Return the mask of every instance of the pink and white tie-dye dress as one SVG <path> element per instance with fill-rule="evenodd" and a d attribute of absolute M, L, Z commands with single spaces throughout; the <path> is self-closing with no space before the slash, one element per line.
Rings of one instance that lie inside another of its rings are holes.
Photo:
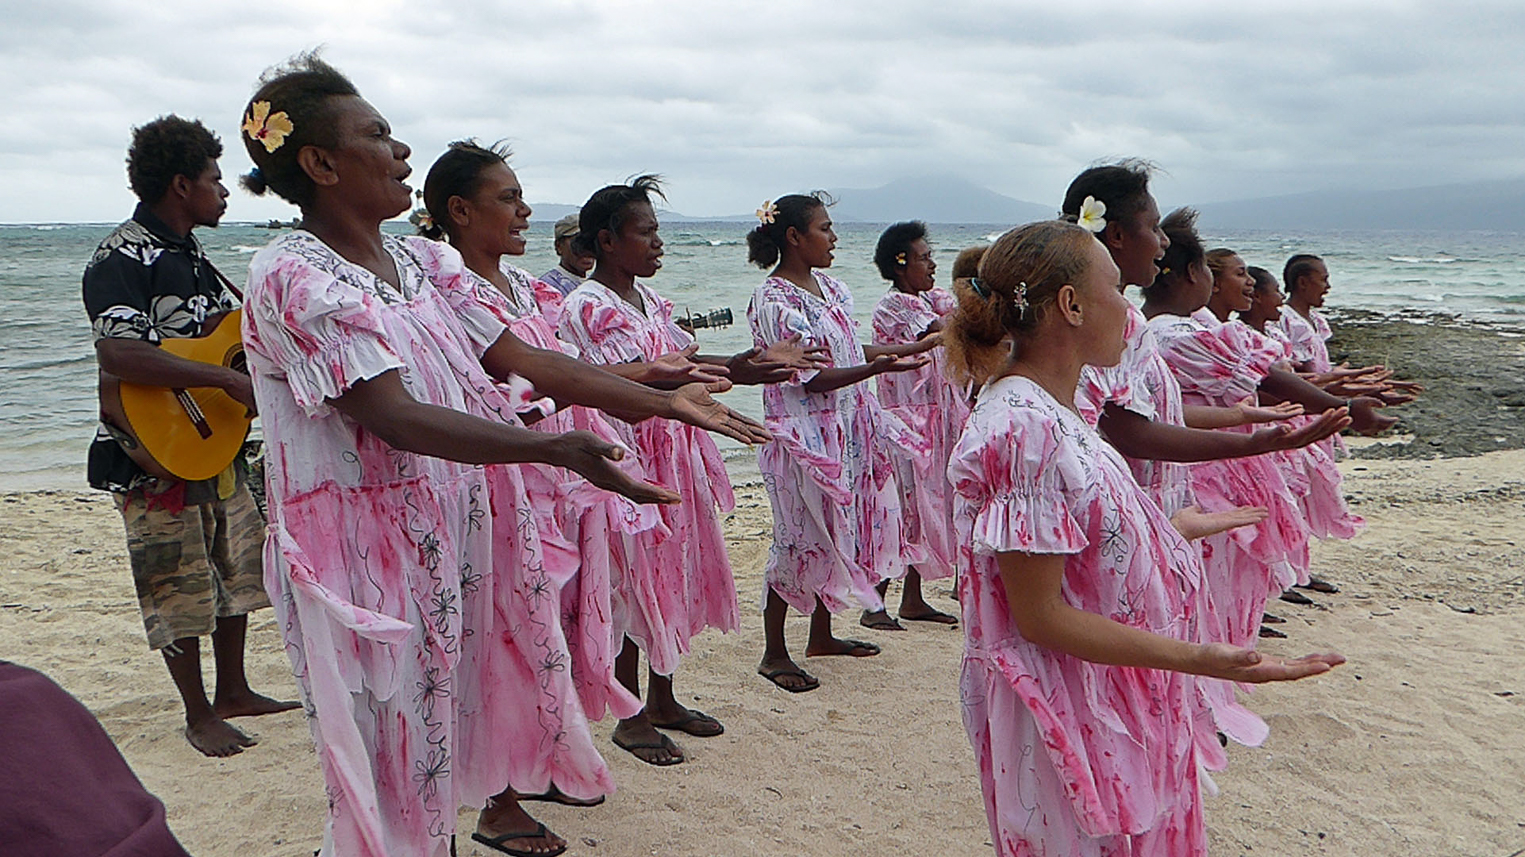
<path fill-rule="evenodd" d="M 1140 490 L 1121 456 L 1084 421 L 1028 378 L 1004 377 L 991 382 L 980 394 L 947 470 L 956 497 L 961 556 L 960 597 L 966 641 L 961 682 L 964 721 L 976 756 L 992 839 L 999 857 L 1176 857 L 1205 854 L 1206 840 L 1194 729 L 1206 721 L 1192 675 L 1093 663 L 1027 641 L 1014 622 L 996 557 L 1001 552 L 1065 555 L 1062 597 L 1071 606 L 1162 636 L 1193 641 L 1196 595 L 1202 573 L 1197 551 L 1180 537 L 1158 506 Z"/>
<path fill-rule="evenodd" d="M 948 379 L 943 349 L 929 351 L 930 362 L 917 371 L 881 374 L 876 378 L 878 397 L 883 408 L 903 421 L 914 432 L 926 438 L 930 444 L 929 465 L 932 476 L 919 472 L 913 459 L 896 457 L 895 468 L 902 509 L 904 551 L 925 580 L 951 577 L 957 553 L 953 529 L 953 505 L 950 487 L 941 476 L 969 411 L 967 390 Z M 935 288 L 919 294 L 909 294 L 891 289 L 881 298 L 872 315 L 873 343 L 884 345 L 909 344 L 921 339 L 930 325 L 951 313 L 956 306 L 952 294 Z"/>
<path fill-rule="evenodd" d="M 653 671 L 670 676 L 690 649 L 690 639 L 709 626 L 728 633 L 740 627 L 737 595 L 718 513 L 734 509 L 734 495 L 717 446 L 705 431 L 677 421 L 653 417 L 634 425 L 614 422 L 626 444 L 636 451 L 648 481 L 679 493 L 683 503 L 659 507 L 663 527 L 636 535 L 637 551 L 616 565 L 613 597 L 617 640 L 628 634 L 646 653 Z M 688 347 L 694 339 L 673 322 L 673 304 L 639 281 L 634 284 L 642 306 L 636 307 L 596 280 L 588 279 L 564 299 L 559 336 L 578 350 L 582 359 L 600 365 L 652 360 Z"/>
<path fill-rule="evenodd" d="M 1096 427 L 1106 404 L 1111 403 L 1155 422 L 1185 427 L 1185 415 L 1180 386 L 1160 355 L 1154 336 L 1141 312 L 1130 304 L 1125 332 L 1125 350 L 1118 364 L 1109 367 L 1087 366 L 1083 368 L 1075 399 L 1076 407 L 1090 426 Z M 1175 462 L 1125 458 L 1138 483 L 1169 516 L 1195 503 L 1188 466 Z"/>
<path fill-rule="evenodd" d="M 1254 648 L 1267 598 L 1294 584 L 1309 566 L 1308 533 L 1296 496 L 1286 482 L 1275 455 L 1262 455 L 1191 464 L 1194 494 L 1205 512 L 1225 511 L 1238 506 L 1265 506 L 1270 516 L 1260 523 L 1205 537 L 1202 543 L 1209 601 L 1209 640 Z M 1257 394 L 1258 386 L 1280 356 L 1279 349 L 1238 321 L 1223 324 L 1204 308 L 1188 317 L 1163 314 L 1148 320 L 1164 359 L 1174 373 L 1188 403 L 1228 407 Z M 1247 426 L 1226 431 L 1253 431 Z"/>
<path fill-rule="evenodd" d="M 1364 528 L 1364 520 L 1350 512 L 1345 503 L 1341 476 L 1332 463 L 1344 459 L 1346 448 L 1342 437 L 1336 434 L 1315 445 L 1331 463 L 1318 462 L 1316 472 L 1310 473 L 1309 505 L 1305 508 L 1312 533 L 1319 538 L 1352 538 Z M 1289 306 L 1284 306 L 1276 325 L 1288 344 L 1290 360 L 1295 364 L 1305 364 L 1314 373 L 1325 373 L 1333 369 L 1326 342 L 1334 335 L 1327 321 L 1316 308 L 1311 308 L 1306 318 Z"/>
<path fill-rule="evenodd" d="M 612 622 L 610 589 L 614 568 L 628 564 L 637 544 L 631 536 L 661 526 L 657 511 L 595 487 L 571 471 L 542 464 L 520 465 L 525 487 L 545 552 L 545 566 L 560 593 L 563 627 L 572 657 L 571 668 L 586 714 L 597 721 L 609 709 L 619 718 L 633 716 L 641 707 L 640 701 L 613 678 L 613 662 L 618 650 Z M 499 265 L 510 286 L 507 293 L 473 274 L 470 289 L 450 293 L 453 303 L 466 302 L 489 309 L 518 339 L 533 347 L 576 355 L 575 349 L 555 336 L 563 302 L 560 291 L 503 260 Z M 575 406 L 557 409 L 529 425 L 531 429 L 556 434 L 578 430 L 590 431 L 606 441 L 625 446 L 619 431 L 596 410 Z M 635 478 L 645 478 L 636 453 L 627 447 L 627 456 L 619 465 Z"/>
<path fill-rule="evenodd" d="M 402 280 L 397 288 L 345 260 L 316 237 L 300 231 L 276 239 L 252 259 L 243 333 L 267 444 L 269 531 L 265 552 L 265 579 L 310 722 L 330 806 L 323 854 L 368 857 L 448 854 L 459 806 L 478 806 L 510 784 L 524 793 L 545 790 L 553 779 L 566 793 L 586 798 L 613 791 L 612 779 L 594 747 L 570 677 L 559 609 L 517 468 L 471 466 L 394 449 L 328 404 L 357 383 L 393 371 L 416 401 L 511 424 L 517 421 L 506 398 L 482 369 L 474 342 L 494 340 L 503 326 L 485 312 L 463 320 L 444 294 L 466 287 L 466 271 L 454 249 L 422 239 L 383 238 Z M 515 634 L 489 633 L 507 624 Z"/>
<path fill-rule="evenodd" d="M 774 538 L 765 567 L 765 585 L 796 610 L 812 613 L 818 599 L 833 614 L 855 604 L 867 610 L 882 610 L 883 602 L 874 587 L 882 580 L 902 574 L 905 563 L 900 497 L 894 474 L 895 455 L 919 455 L 924 463 L 929 452 L 926 439 L 911 432 L 898 418 L 886 412 L 866 382 L 814 394 L 804 388 L 816 371 L 796 371 L 789 381 L 763 387 L 765 423 L 774 439 L 759 451 L 758 462 L 773 510 Z M 833 369 L 864 364 L 851 295 L 845 284 L 817 270 L 813 274 L 822 298 L 782 278 L 770 277 L 754 291 L 747 313 L 755 344 L 764 348 L 799 333 L 802 345 L 826 347 Z"/>

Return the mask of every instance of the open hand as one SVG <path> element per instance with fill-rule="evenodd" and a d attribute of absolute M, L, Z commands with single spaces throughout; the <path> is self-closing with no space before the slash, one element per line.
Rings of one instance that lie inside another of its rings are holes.
<path fill-rule="evenodd" d="M 670 397 L 669 417 L 706 430 L 722 434 L 749 445 L 768 442 L 773 438 L 763 426 L 713 399 L 705 385 L 690 384 L 673 391 Z"/>
<path fill-rule="evenodd" d="M 1397 418 L 1379 413 L 1379 409 L 1383 407 L 1383 403 L 1378 399 L 1369 397 L 1361 397 L 1351 400 L 1349 410 L 1352 421 L 1351 426 L 1355 431 L 1368 436 L 1377 434 L 1390 428 L 1398 422 Z"/>
<path fill-rule="evenodd" d="M 1253 436 L 1262 446 L 1263 451 L 1294 449 L 1318 442 L 1352 425 L 1352 420 L 1345 408 L 1335 408 L 1324 412 L 1316 419 L 1299 428 L 1294 429 L 1285 423 L 1256 431 Z"/>
<path fill-rule="evenodd" d="M 647 374 L 643 380 L 649 386 L 665 389 L 671 389 L 692 383 L 708 384 L 725 378 L 730 370 L 724 366 L 696 362 L 691 359 L 698 351 L 699 346 L 695 344 L 681 351 L 665 354 L 647 364 Z"/>
<path fill-rule="evenodd" d="M 1346 661 L 1345 657 L 1336 653 L 1313 654 L 1294 659 L 1285 659 L 1266 656 L 1256 651 L 1220 643 L 1202 645 L 1200 652 L 1200 674 L 1233 681 L 1257 684 L 1278 681 L 1291 681 L 1326 672 Z"/>
<path fill-rule="evenodd" d="M 876 357 L 869 364 L 873 374 L 913 371 L 921 368 L 929 364 L 930 358 L 923 356 L 896 356 L 885 354 Z"/>
<path fill-rule="evenodd" d="M 801 334 L 795 333 L 765 348 L 755 347 L 734 356 L 727 361 L 731 379 L 738 384 L 761 384 L 780 383 L 790 380 L 796 371 L 802 370 L 807 371 L 830 367 L 831 363 L 829 351 L 825 346 L 815 345 L 803 346 Z"/>
<path fill-rule="evenodd" d="M 1179 533 L 1189 541 L 1198 539 L 1240 527 L 1257 524 L 1266 519 L 1270 513 L 1266 507 L 1258 506 L 1243 506 L 1221 512 L 1211 513 L 1204 512 L 1200 507 L 1193 505 L 1182 509 L 1170 518 L 1172 524 Z"/>
<path fill-rule="evenodd" d="M 624 449 L 604 441 L 590 432 L 576 431 L 558 435 L 558 453 L 553 463 L 576 472 L 597 487 L 622 495 L 638 503 L 677 504 L 681 499 L 678 493 L 634 478 L 614 464 L 624 458 Z"/>
<path fill-rule="evenodd" d="M 1302 415 L 1304 411 L 1302 404 L 1294 402 L 1284 402 L 1269 406 L 1259 406 L 1253 397 L 1247 397 L 1235 405 L 1238 410 L 1242 419 L 1242 424 L 1255 424 L 1275 422 Z"/>

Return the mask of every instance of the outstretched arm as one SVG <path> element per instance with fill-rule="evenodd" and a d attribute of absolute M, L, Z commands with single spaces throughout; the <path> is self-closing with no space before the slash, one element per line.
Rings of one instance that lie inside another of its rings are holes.
<path fill-rule="evenodd" d="M 340 397 L 329 401 L 335 408 L 396 449 L 471 464 L 542 462 L 570 469 L 597 486 L 644 503 L 676 503 L 680 499 L 674 492 L 633 479 L 613 464 L 623 457 L 623 450 L 585 431 L 557 435 L 534 431 L 469 415 L 452 409 L 419 402 L 408 393 L 395 369 L 368 380 L 358 382 Z"/>
<path fill-rule="evenodd" d="M 688 384 L 675 390 L 659 390 L 626 379 L 558 352 L 531 347 L 506 330 L 482 356 L 482 365 L 495 379 L 504 380 L 511 374 L 518 374 L 530 381 L 539 392 L 560 401 L 605 410 L 623 417 L 639 418 L 653 416 L 675 419 L 724 434 L 744 443 L 766 442 L 770 437 L 760 424 L 714 401 L 702 384 Z M 716 391 L 724 389 L 722 380 L 714 383 Z"/>
<path fill-rule="evenodd" d="M 1293 680 L 1323 673 L 1346 660 L 1338 654 L 1321 654 L 1290 660 L 1265 657 L 1256 652 L 1224 644 L 1198 644 L 1157 635 L 1069 605 L 1062 597 L 1061 587 L 1066 559 L 1064 555 L 1004 552 L 997 555 L 998 566 L 1013 618 L 1022 637 L 1033 643 L 1095 663 L 1176 671 L 1252 683 Z"/>
<path fill-rule="evenodd" d="M 1289 369 L 1278 366 L 1272 368 L 1260 385 L 1260 389 L 1277 399 L 1301 404 L 1308 413 L 1321 413 L 1347 406 L 1347 402 L 1308 382 Z M 1376 413 L 1383 405 L 1378 399 L 1359 397 L 1348 401 L 1352 429 L 1364 434 L 1376 434 L 1396 424 L 1397 418 Z"/>
<path fill-rule="evenodd" d="M 1301 447 L 1329 436 L 1349 425 L 1349 418 L 1342 409 L 1326 412 L 1318 419 L 1296 430 L 1284 424 L 1247 434 L 1182 427 L 1157 422 L 1109 402 L 1102 412 L 1098 427 L 1106 438 L 1119 452 L 1131 458 L 1180 462 L 1196 462 L 1256 455 L 1275 450 Z"/>

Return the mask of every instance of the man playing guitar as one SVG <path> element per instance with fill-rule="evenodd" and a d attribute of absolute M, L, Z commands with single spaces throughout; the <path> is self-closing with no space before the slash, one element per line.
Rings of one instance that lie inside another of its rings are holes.
<path fill-rule="evenodd" d="M 226 718 L 272 713 L 298 707 L 254 693 L 247 684 L 243 663 L 248 612 L 269 605 L 262 579 L 263 522 L 251 496 L 231 466 L 218 478 L 189 482 L 154 476 L 135 463 L 122 444 L 134 442 L 122 428 L 103 421 L 89 452 L 88 477 L 92 487 L 112 492 L 125 525 L 130 561 L 150 647 L 161 651 L 184 703 L 189 743 L 208 756 L 230 756 L 257 742 Z M 199 122 L 166 115 L 134 130 L 127 161 L 130 186 L 140 201 L 131 219 L 117 227 L 98 247 L 83 276 L 83 300 L 92 324 L 99 369 L 128 383 L 173 388 L 217 387 L 253 411 L 255 404 L 249 377 L 233 369 L 179 357 L 157 346 L 164 339 L 202 336 L 222 315 L 238 307 L 238 300 L 213 268 L 191 231 L 197 226 L 216 227 L 228 204 L 217 161 L 223 151 L 219 140 Z M 200 672 L 199 636 L 211 634 L 216 666 L 216 694 L 209 703 Z"/>

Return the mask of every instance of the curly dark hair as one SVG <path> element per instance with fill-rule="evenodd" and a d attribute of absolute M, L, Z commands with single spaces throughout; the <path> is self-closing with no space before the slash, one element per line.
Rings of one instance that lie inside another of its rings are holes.
<path fill-rule="evenodd" d="M 792 228 L 802 232 L 807 229 L 816 211 L 831 206 L 835 201 L 823 191 L 815 191 L 808 194 L 790 194 L 773 201 L 772 205 L 775 211 L 772 223 L 761 223 L 747 234 L 748 261 L 765 270 L 777 265 L 786 242 L 787 231 Z"/>
<path fill-rule="evenodd" d="M 652 196 L 667 200 L 661 189 L 661 175 L 647 174 L 634 177 L 626 184 L 607 186 L 595 192 L 581 208 L 579 214 L 579 232 L 573 239 L 573 247 L 578 252 L 590 255 L 597 259 L 602 258 L 598 242 L 599 233 L 606 230 L 617 236 L 628 219 L 630 206 L 641 203 L 651 204 Z"/>
<path fill-rule="evenodd" d="M 182 175 L 195 180 L 223 154 L 223 148 L 217 136 L 197 120 L 188 120 L 170 113 L 134 129 L 126 160 L 129 184 L 135 195 L 147 205 L 156 204 L 163 198 L 175 176 Z"/>
<path fill-rule="evenodd" d="M 296 159 L 303 146 L 334 147 L 338 142 L 332 99 L 342 96 L 358 96 L 359 92 L 347 77 L 321 59 L 316 50 L 302 53 L 279 65 L 266 70 L 261 76 L 259 88 L 246 106 L 240 119 L 240 126 L 251 116 L 255 104 L 266 101 L 270 115 L 284 113 L 294 127 L 283 143 L 271 153 L 262 142 L 245 133 L 239 134 L 257 170 L 241 177 L 240 184 L 257 197 L 271 191 L 299 207 L 310 205 L 316 187 Z"/>
<path fill-rule="evenodd" d="M 928 235 L 926 224 L 921 221 L 909 221 L 892 224 L 881 234 L 874 252 L 873 261 L 884 280 L 894 282 L 896 274 L 905 269 L 906 261 L 901 254 L 909 254 L 910 247 L 915 241 L 925 239 Z"/>
<path fill-rule="evenodd" d="M 450 142 L 447 149 L 429 169 L 423 187 L 423 201 L 432 223 L 418 227 L 419 234 L 435 240 L 442 240 L 453 233 L 448 209 L 450 197 L 470 198 L 477 192 L 483 172 L 493 166 L 506 163 L 512 152 L 506 144 L 499 142 L 490 148 L 484 147 L 473 139 Z"/>

